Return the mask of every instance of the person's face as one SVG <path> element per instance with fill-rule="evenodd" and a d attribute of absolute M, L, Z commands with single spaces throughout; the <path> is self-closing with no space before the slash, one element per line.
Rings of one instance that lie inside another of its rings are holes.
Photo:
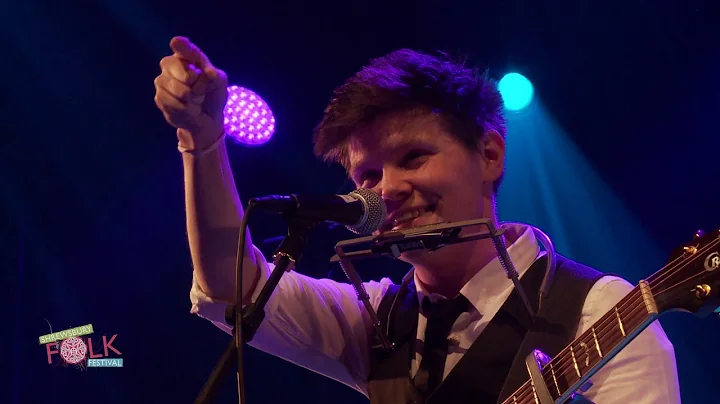
<path fill-rule="evenodd" d="M 449 134 L 436 114 L 412 115 L 405 114 L 388 116 L 353 132 L 348 151 L 350 163 L 348 172 L 357 188 L 370 188 L 380 195 L 387 204 L 388 218 L 380 232 L 443 222 L 452 222 L 487 217 L 491 217 L 492 184 L 502 173 L 504 161 L 504 141 L 497 132 L 489 131 L 478 151 L 471 151 Z"/>

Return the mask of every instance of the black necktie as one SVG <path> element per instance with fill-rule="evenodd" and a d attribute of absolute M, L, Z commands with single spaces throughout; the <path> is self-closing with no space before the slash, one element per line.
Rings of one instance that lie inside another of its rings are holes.
<path fill-rule="evenodd" d="M 426 296 L 422 302 L 422 307 L 427 319 L 427 324 L 424 339 L 422 358 L 419 368 L 413 380 L 416 388 L 421 395 L 426 398 L 435 390 L 442 381 L 449 344 L 448 337 L 453 325 L 461 313 L 467 311 L 469 302 L 464 296 L 460 295 L 451 300 L 443 299 L 433 303 Z"/>

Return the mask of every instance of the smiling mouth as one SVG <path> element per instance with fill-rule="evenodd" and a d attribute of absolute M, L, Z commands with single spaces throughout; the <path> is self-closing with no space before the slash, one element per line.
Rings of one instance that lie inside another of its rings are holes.
<path fill-rule="evenodd" d="M 410 227 L 415 220 L 416 219 L 428 213 L 434 212 L 437 206 L 436 204 L 431 204 L 426 206 L 410 210 L 405 212 L 397 217 L 390 223 L 386 226 L 386 230 L 395 230 L 401 228 Z"/>

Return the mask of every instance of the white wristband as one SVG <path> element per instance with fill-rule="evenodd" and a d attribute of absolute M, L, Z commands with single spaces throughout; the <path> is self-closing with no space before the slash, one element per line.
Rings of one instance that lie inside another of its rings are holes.
<path fill-rule="evenodd" d="M 178 144 L 178 149 L 180 152 L 189 154 L 197 158 L 201 157 L 214 150 L 225 140 L 226 134 L 223 132 L 221 136 L 209 146 L 205 148 L 200 150 L 194 149 L 189 149 L 185 147 Z"/>

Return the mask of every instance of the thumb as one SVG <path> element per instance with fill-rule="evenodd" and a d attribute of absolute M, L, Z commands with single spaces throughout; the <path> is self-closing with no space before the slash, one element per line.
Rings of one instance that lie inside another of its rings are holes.
<path fill-rule="evenodd" d="M 205 70 L 213 67 L 207 56 L 194 44 L 187 38 L 178 36 L 173 38 L 170 42 L 170 47 L 177 55 L 193 64 L 202 70 Z"/>

